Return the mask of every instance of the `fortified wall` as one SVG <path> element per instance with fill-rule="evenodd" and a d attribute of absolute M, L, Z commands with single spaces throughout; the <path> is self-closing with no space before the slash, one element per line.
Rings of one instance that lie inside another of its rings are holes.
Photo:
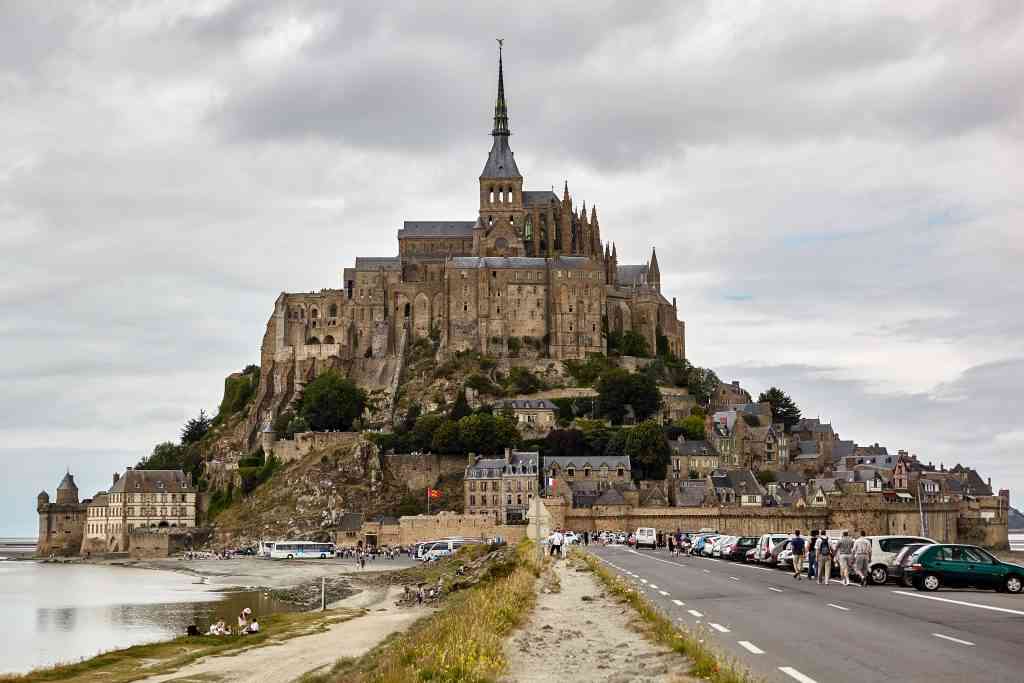
<path fill-rule="evenodd" d="M 442 477 L 464 473 L 466 466 L 466 458 L 461 456 L 430 454 L 413 455 L 409 454 L 396 454 L 382 457 L 384 468 L 394 481 L 403 482 L 410 492 L 422 492 L 428 487 L 434 487 Z"/>

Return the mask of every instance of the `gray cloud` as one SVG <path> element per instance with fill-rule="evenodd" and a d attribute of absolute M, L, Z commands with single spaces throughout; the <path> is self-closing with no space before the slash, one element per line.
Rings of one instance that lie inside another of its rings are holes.
<path fill-rule="evenodd" d="M 112 460 L 128 465 L 177 432 L 186 417 L 218 405 L 223 375 L 257 360 L 262 331 L 276 293 L 337 286 L 339 271 L 357 255 L 394 254 L 396 230 L 404 219 L 473 218 L 478 175 L 488 148 L 495 83 L 495 35 L 506 37 L 506 76 L 517 159 L 532 189 L 568 182 L 577 199 L 598 204 L 604 237 L 616 240 L 623 261 L 642 262 L 657 242 L 666 295 L 678 297 L 692 360 L 751 381 L 778 383 L 793 392 L 807 412 L 831 415 L 844 435 L 975 464 L 1024 491 L 1012 464 L 1021 445 L 1012 423 L 987 415 L 1011 400 L 1020 355 L 1024 202 L 1019 75 L 1024 65 L 1024 12 L 1019 3 L 867 3 L 832 8 L 794 3 L 731 7 L 718 3 L 528 3 L 512 14 L 483 6 L 343 3 L 313 1 L 51 6 L 27 1 L 0 7 L 0 121 L 0 307 L 1 430 L 10 452 L 0 453 L 6 474 L 27 477 L 33 489 L 55 485 L 66 462 L 105 483 Z M 26 504 L 4 491 L 4 513 Z"/>

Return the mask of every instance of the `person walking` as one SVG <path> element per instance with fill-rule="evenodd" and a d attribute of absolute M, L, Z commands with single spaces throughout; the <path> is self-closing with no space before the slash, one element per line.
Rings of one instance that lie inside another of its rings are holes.
<path fill-rule="evenodd" d="M 817 579 L 819 584 L 826 585 L 830 584 L 832 565 L 832 549 L 829 540 L 825 535 L 825 530 L 820 531 L 817 550 Z"/>
<path fill-rule="evenodd" d="M 818 530 L 813 528 L 810 533 L 807 558 L 808 574 L 808 578 L 813 581 L 816 577 L 817 563 L 817 545 L 819 541 Z"/>
<path fill-rule="evenodd" d="M 872 547 L 871 541 L 866 537 L 865 532 L 861 530 L 857 539 L 853 545 L 853 554 L 856 573 L 860 576 L 862 588 L 867 586 Z"/>
<path fill-rule="evenodd" d="M 854 540 L 850 537 L 849 532 L 844 530 L 840 539 L 837 545 L 836 552 L 841 577 L 844 586 L 849 586 L 850 569 L 854 545 Z"/>
<path fill-rule="evenodd" d="M 806 548 L 806 544 L 805 540 L 801 535 L 801 531 L 796 529 L 793 537 L 789 539 L 788 545 L 792 552 L 792 563 L 794 571 L 794 579 L 802 580 L 802 574 Z"/>

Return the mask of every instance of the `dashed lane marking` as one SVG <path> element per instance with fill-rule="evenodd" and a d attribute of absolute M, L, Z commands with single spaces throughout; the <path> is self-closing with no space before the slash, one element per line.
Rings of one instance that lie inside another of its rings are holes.
<path fill-rule="evenodd" d="M 1024 611 L 1017 610 L 1006 608 L 980 604 L 940 597 L 894 590 L 893 593 L 899 595 L 925 599 L 958 605 L 1024 616 Z"/>
<path fill-rule="evenodd" d="M 745 649 L 751 653 L 757 655 L 764 654 L 764 651 L 752 643 L 748 641 L 739 641 L 738 644 Z"/>
<path fill-rule="evenodd" d="M 648 582 L 648 580 L 641 578 L 640 581 L 645 584 L 649 583 Z"/>
<path fill-rule="evenodd" d="M 740 581 L 741 580 L 737 577 L 732 576 L 728 577 L 732 580 L 736 581 Z"/>
<path fill-rule="evenodd" d="M 677 599 L 673 599 L 672 602 L 678 606 L 684 606 L 685 604 L 684 602 Z"/>
<path fill-rule="evenodd" d="M 783 592 L 783 590 L 778 588 L 772 587 L 767 588 L 771 591 L 781 593 Z"/>
<path fill-rule="evenodd" d="M 967 646 L 974 646 L 975 643 L 942 634 L 936 633 L 931 634 L 935 637 L 949 641 Z"/>
<path fill-rule="evenodd" d="M 668 592 L 663 590 L 659 590 L 659 593 L 663 596 L 669 596 L 669 594 Z"/>
<path fill-rule="evenodd" d="M 715 630 L 721 633 L 729 633 L 731 630 L 717 623 L 709 622 L 709 626 Z"/>
<path fill-rule="evenodd" d="M 833 603 L 828 603 L 828 607 L 829 606 L 842 611 L 850 611 L 849 608 L 844 607 Z"/>
<path fill-rule="evenodd" d="M 706 573 L 710 573 L 710 570 L 707 569 L 703 569 L 703 572 Z"/>
<path fill-rule="evenodd" d="M 797 670 L 791 667 L 779 667 L 779 670 L 801 683 L 817 683 L 816 681 Z"/>
<path fill-rule="evenodd" d="M 658 589 L 658 586 L 652 583 L 648 586 L 653 589 Z"/>
<path fill-rule="evenodd" d="M 702 618 L 704 615 L 700 612 L 696 610 L 688 610 L 688 613 L 693 616 L 697 618 Z"/>

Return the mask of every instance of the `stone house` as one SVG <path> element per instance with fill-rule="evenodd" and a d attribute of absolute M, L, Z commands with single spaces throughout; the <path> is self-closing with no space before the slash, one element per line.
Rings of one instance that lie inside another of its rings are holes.
<path fill-rule="evenodd" d="M 743 404 L 749 404 L 753 402 L 750 393 L 741 387 L 739 381 L 733 381 L 728 384 L 724 383 L 720 383 L 711 394 L 710 401 L 710 408 L 711 412 L 730 410 L 736 406 Z"/>
<path fill-rule="evenodd" d="M 345 512 L 339 521 L 335 539 L 336 546 L 341 547 L 355 547 L 361 539 L 361 533 L 363 528 L 364 518 L 363 513 L 353 512 Z"/>
<path fill-rule="evenodd" d="M 556 407 L 552 401 L 545 399 L 523 398 L 501 400 L 495 404 L 495 412 L 511 411 L 521 431 L 531 435 L 543 436 L 556 427 Z"/>
<path fill-rule="evenodd" d="M 464 508 L 467 514 L 488 516 L 498 524 L 518 524 L 524 521 L 531 501 L 537 491 L 539 452 L 507 450 L 502 458 L 481 458 L 470 456 L 471 460 L 466 469 L 464 479 Z"/>
<path fill-rule="evenodd" d="M 401 531 L 399 518 L 391 516 L 378 516 L 363 522 L 360 534 L 364 547 L 393 547 L 401 544 Z"/>
<path fill-rule="evenodd" d="M 727 506 L 760 507 L 764 504 L 765 489 L 757 480 L 753 473 L 748 469 L 729 469 L 713 473 L 708 477 L 720 505 Z"/>
<path fill-rule="evenodd" d="M 720 467 L 720 459 L 708 440 L 686 440 L 682 436 L 678 440 L 670 442 L 671 454 L 668 476 L 673 479 L 688 479 L 693 472 L 701 476 L 705 476 Z"/>
<path fill-rule="evenodd" d="M 572 456 L 553 456 L 545 457 L 543 462 L 545 478 L 549 480 L 557 480 L 572 483 L 578 481 L 595 481 L 600 489 L 606 489 L 614 484 L 631 481 L 631 471 L 629 456 L 615 456 L 597 455 L 576 457 Z"/>

